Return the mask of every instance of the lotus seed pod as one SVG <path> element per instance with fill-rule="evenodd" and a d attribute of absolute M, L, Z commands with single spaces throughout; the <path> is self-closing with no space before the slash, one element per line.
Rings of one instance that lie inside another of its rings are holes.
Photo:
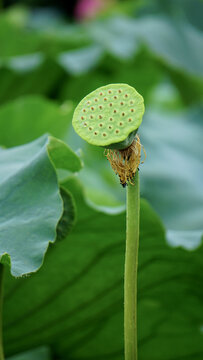
<path fill-rule="evenodd" d="M 109 84 L 109 85 L 101 87 L 92 92 L 82 99 L 76 108 L 73 117 L 73 126 L 78 135 L 89 143 L 93 145 L 116 149 L 124 149 L 130 146 L 141 123 L 144 112 L 144 101 L 142 96 L 132 87 L 126 84 Z"/>

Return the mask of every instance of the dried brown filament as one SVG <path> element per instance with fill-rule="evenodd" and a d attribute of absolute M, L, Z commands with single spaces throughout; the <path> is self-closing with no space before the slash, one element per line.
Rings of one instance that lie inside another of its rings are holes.
<path fill-rule="evenodd" d="M 113 149 L 115 150 L 107 149 L 105 151 L 105 155 L 109 161 L 114 172 L 119 176 L 121 184 L 125 187 L 128 182 L 132 184 L 133 184 L 133 179 L 141 161 L 141 152 L 142 146 L 138 135 L 136 135 L 136 137 L 133 141 L 131 145 L 127 148 L 123 150 L 119 150 Z M 146 159 L 146 154 L 144 148 L 143 149 L 145 157 Z"/>

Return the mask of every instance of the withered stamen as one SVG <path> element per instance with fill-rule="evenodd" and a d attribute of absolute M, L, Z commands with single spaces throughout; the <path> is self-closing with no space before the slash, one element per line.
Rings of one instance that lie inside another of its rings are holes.
<path fill-rule="evenodd" d="M 133 185 L 133 179 L 141 161 L 141 150 L 142 146 L 138 135 L 136 135 L 136 137 L 130 146 L 126 149 L 122 150 L 110 149 L 106 149 L 105 155 L 109 161 L 114 172 L 119 176 L 121 184 L 125 187 L 127 183 L 129 183 Z M 146 156 L 145 152 L 144 150 L 145 158 Z"/>

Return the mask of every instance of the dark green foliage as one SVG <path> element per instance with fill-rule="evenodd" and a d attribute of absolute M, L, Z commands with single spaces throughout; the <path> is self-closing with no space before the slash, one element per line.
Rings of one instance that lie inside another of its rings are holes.
<path fill-rule="evenodd" d="M 51 247 L 48 252 L 43 266 L 38 272 L 28 279 L 14 280 L 7 276 L 7 287 L 5 297 L 5 338 L 6 352 L 10 354 L 41 345 L 49 345 L 58 358 L 76 359 L 91 358 L 102 358 L 123 359 L 123 276 L 125 237 L 125 213 L 114 215 L 108 215 L 92 208 L 86 204 L 81 186 L 75 178 L 71 178 L 62 185 L 73 194 L 77 209 L 77 224 L 67 238 Z M 146 202 L 142 200 L 141 207 L 141 234 L 140 243 L 138 296 L 139 318 L 139 359 L 144 360 L 152 359 L 157 360 L 169 360 L 178 358 L 180 354 L 184 358 L 189 355 L 192 359 L 197 352 L 200 360 L 203 352 L 202 336 L 200 329 L 203 319 L 202 308 L 203 295 L 201 286 L 202 246 L 194 252 L 189 252 L 180 248 L 172 249 L 166 244 L 164 229 L 159 219 Z M 15 309 L 12 302 L 16 303 Z"/>
<path fill-rule="evenodd" d="M 46 360 L 123 359 L 123 274 L 125 223 L 124 203 L 125 195 L 103 154 L 104 150 L 87 144 L 77 136 L 71 127 L 73 111 L 80 100 L 87 94 L 97 88 L 112 83 L 126 83 L 135 88 L 145 98 L 146 111 L 139 134 L 147 153 L 145 164 L 140 167 L 141 193 L 151 205 L 143 199 L 141 209 L 141 232 L 139 268 L 139 360 L 203 360 L 202 271 L 202 210 L 203 206 L 202 187 L 202 108 L 203 78 L 202 55 L 203 42 L 200 1 L 157 1 L 142 1 L 136 6 L 132 3 L 118 4 L 117 9 L 125 9 L 125 14 L 113 14 L 81 24 L 70 23 L 60 16 L 54 19 L 39 10 L 33 14 L 29 9 L 12 7 L 0 15 L 0 154 L 0 184 L 1 190 L 0 253 L 6 266 L 4 313 L 4 337 L 6 358 L 12 356 L 11 360 Z M 13 274 L 17 276 L 41 269 L 29 277 L 17 279 L 10 275 L 9 264 Z M 156 210 L 164 223 L 159 219 L 152 208 Z M 180 244 L 187 248 L 171 247 Z M 59 241 L 47 246 L 56 239 L 57 234 Z M 134 7 L 134 13 L 127 14 Z"/>

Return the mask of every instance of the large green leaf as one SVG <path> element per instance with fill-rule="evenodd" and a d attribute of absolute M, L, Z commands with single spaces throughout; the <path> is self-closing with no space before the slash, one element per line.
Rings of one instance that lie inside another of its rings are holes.
<path fill-rule="evenodd" d="M 69 26 L 62 21 L 62 26 L 60 27 L 52 22 L 52 26 L 46 22 L 42 20 L 43 14 L 39 15 L 39 20 L 37 26 L 32 27 L 32 23 L 37 20 L 37 10 L 34 17 L 30 12 L 23 9 L 9 8 L 9 11 L 0 13 L 0 41 L 1 45 L 0 54 L 0 81 L 1 85 L 0 100 L 1 103 L 26 94 L 44 94 L 54 96 L 64 79 L 64 70 L 56 63 L 55 58 L 56 54 L 77 48 L 89 44 L 89 40 L 85 38 L 84 31 L 80 31 L 78 26 Z M 38 28 L 40 20 L 43 24 L 43 30 Z"/>
<path fill-rule="evenodd" d="M 80 160 L 74 152 L 64 143 L 52 137 L 45 135 L 29 144 L 9 149 L 0 149 L 0 169 L 1 173 L 0 186 L 0 250 L 1 262 L 6 263 L 10 266 L 11 272 L 14 276 L 18 276 L 35 271 L 41 266 L 44 255 L 50 242 L 54 242 L 56 235 L 56 227 L 58 222 L 62 215 L 63 207 L 56 175 L 56 168 L 63 168 L 67 170 L 76 171 L 80 170 L 81 166 Z M 68 200 L 68 194 L 66 194 L 66 203 Z"/>
<path fill-rule="evenodd" d="M 27 351 L 11 357 L 5 360 L 51 360 L 51 356 L 50 351 L 48 348 L 44 347 L 39 347 L 41 348 L 35 348 L 37 349 Z"/>
<path fill-rule="evenodd" d="M 58 64 L 51 59 L 46 59 L 43 62 L 39 61 L 40 66 L 32 66 L 36 61 L 36 55 L 38 54 L 34 54 L 28 58 L 28 55 L 21 57 L 14 57 L 12 60 L 12 67 L 10 61 L 9 66 L 0 65 L 0 73 L 1 85 L 0 102 L 2 103 L 16 98 L 16 97 L 28 94 L 42 94 L 51 95 L 55 94 L 56 90 L 61 82 L 64 75 L 64 72 Z M 30 66 L 30 71 L 25 71 L 29 68 Z"/>
<path fill-rule="evenodd" d="M 8 147 L 20 145 L 33 140 L 47 132 L 48 132 L 57 137 L 63 137 L 70 123 L 74 109 L 72 102 L 68 102 L 60 107 L 56 104 L 39 96 L 27 96 L 18 99 L 12 102 L 10 102 L 0 107 L 0 145 Z"/>
<path fill-rule="evenodd" d="M 201 33 L 187 23 L 173 21 L 169 18 L 151 16 L 137 20 L 135 24 L 136 32 L 141 38 L 158 57 L 160 57 L 169 64 L 197 77 L 199 76 L 203 77 L 203 68 L 201 60 L 203 40 Z"/>
<path fill-rule="evenodd" d="M 149 108 L 140 130 L 141 138 L 147 153 L 147 158 L 141 172 L 143 177 L 142 180 L 142 190 L 145 197 L 151 202 L 158 213 L 162 216 L 167 228 L 175 230 L 202 230 L 202 219 L 203 197 L 201 189 L 202 185 L 200 180 L 203 175 L 202 156 L 203 158 L 203 149 L 201 145 L 202 121 L 202 108 L 198 107 L 190 110 L 177 113 L 172 111 L 167 114 L 163 111 L 159 111 Z"/>
<path fill-rule="evenodd" d="M 63 68 L 69 73 L 75 75 L 79 75 L 83 73 L 87 72 L 93 68 L 96 67 L 102 55 L 103 51 L 102 47 L 96 46 L 91 46 L 80 49 L 62 53 L 58 56 L 58 61 Z"/>
<path fill-rule="evenodd" d="M 13 7 L 5 11 L 0 14 L 0 39 L 1 45 L 0 60 L 6 64 L 7 60 L 15 56 L 24 56 L 22 55 L 37 53 L 43 49 L 43 53 L 53 56 L 60 52 L 80 46 L 85 45 L 89 42 L 84 33 L 84 29 L 80 29 L 78 25 L 73 26 L 69 25 L 62 20 L 60 24 L 50 21 L 49 23 L 44 21 L 43 16 L 43 12 L 35 11 L 35 17 L 27 7 L 25 15 L 25 9 L 21 9 Z M 49 17 L 50 19 L 51 12 L 46 12 Z M 37 15 L 39 21 L 37 22 Z M 39 26 L 41 21 L 41 26 Z"/>
<path fill-rule="evenodd" d="M 10 355 L 39 345 L 49 345 L 57 359 L 114 359 L 119 360 L 123 359 L 123 278 L 125 235 L 125 213 L 111 216 L 95 210 L 87 205 L 82 194 L 80 185 L 74 178 L 70 179 L 63 185 L 71 191 L 76 201 L 78 213 L 78 221 L 68 239 L 57 243 L 49 250 L 43 267 L 29 279 L 12 279 L 7 274 L 6 283 L 4 314 L 5 328 L 4 333 L 6 355 Z M 194 252 L 189 252 L 180 248 L 173 249 L 166 244 L 165 239 L 164 229 L 157 216 L 145 201 L 141 202 L 141 224 L 139 266 L 138 302 L 139 312 L 138 322 L 139 344 L 139 360 L 161 360 L 190 359 L 201 360 L 203 352 L 203 335 L 200 329 L 203 321 L 202 306 L 203 297 L 201 271 L 202 265 L 203 246 Z"/>
<path fill-rule="evenodd" d="M 9 57 L 9 56 L 13 56 L 32 53 L 39 50 L 41 41 L 39 35 L 35 33 L 26 31 L 23 27 L 19 26 L 19 24 L 16 24 L 11 20 L 6 19 L 5 15 L 1 13 L 0 20 L 0 33 L 1 51 L 0 55 L 1 61 Z"/>
<path fill-rule="evenodd" d="M 121 16 L 111 16 L 101 21 L 90 22 L 83 25 L 75 24 L 71 26 L 60 19 L 60 27 L 56 21 L 51 24 L 51 15 L 46 15 L 46 20 L 43 24 L 43 16 L 40 12 L 33 17 L 27 17 L 20 26 L 15 21 L 15 17 L 10 18 L 5 15 L 0 17 L 0 39 L 2 44 L 0 58 L 1 74 L 1 92 L 0 101 L 5 101 L 27 93 L 42 93 L 52 95 L 61 87 L 65 79 L 69 80 L 62 70 L 65 69 L 71 75 L 86 73 L 97 67 L 100 73 L 100 58 L 103 53 L 105 57 L 104 64 L 111 64 L 105 75 L 115 76 L 116 82 L 119 75 L 115 73 L 115 67 L 120 67 L 122 74 L 131 62 L 139 56 L 140 50 L 145 47 L 147 54 L 142 54 L 143 62 L 142 71 L 146 70 L 148 61 L 156 64 L 159 68 L 160 74 L 165 69 L 183 95 L 183 99 L 189 103 L 200 100 L 202 89 L 202 83 L 200 79 L 203 75 L 203 71 L 201 62 L 202 34 L 196 29 L 186 22 L 175 20 L 171 17 L 155 16 L 143 16 L 137 19 Z M 134 73 L 128 78 L 136 80 L 137 74 L 141 71 L 134 63 Z M 145 79 L 151 81 L 146 74 Z M 37 24 L 32 27 L 32 22 Z M 26 30 L 29 24 L 29 32 Z"/>
<path fill-rule="evenodd" d="M 90 35 L 94 38 L 96 42 L 101 43 L 108 47 L 110 42 L 109 51 L 114 52 L 116 44 L 117 53 L 116 55 L 122 58 L 123 51 L 127 53 L 124 57 L 132 56 L 137 49 L 137 44 L 144 43 L 149 49 L 153 53 L 160 58 L 170 66 L 179 69 L 197 77 L 199 76 L 203 77 L 203 69 L 201 60 L 202 50 L 202 34 L 190 25 L 188 23 L 173 21 L 170 17 L 152 16 L 146 16 L 139 19 L 135 19 L 128 17 L 111 17 L 101 22 L 97 22 L 90 24 L 89 29 Z"/>

